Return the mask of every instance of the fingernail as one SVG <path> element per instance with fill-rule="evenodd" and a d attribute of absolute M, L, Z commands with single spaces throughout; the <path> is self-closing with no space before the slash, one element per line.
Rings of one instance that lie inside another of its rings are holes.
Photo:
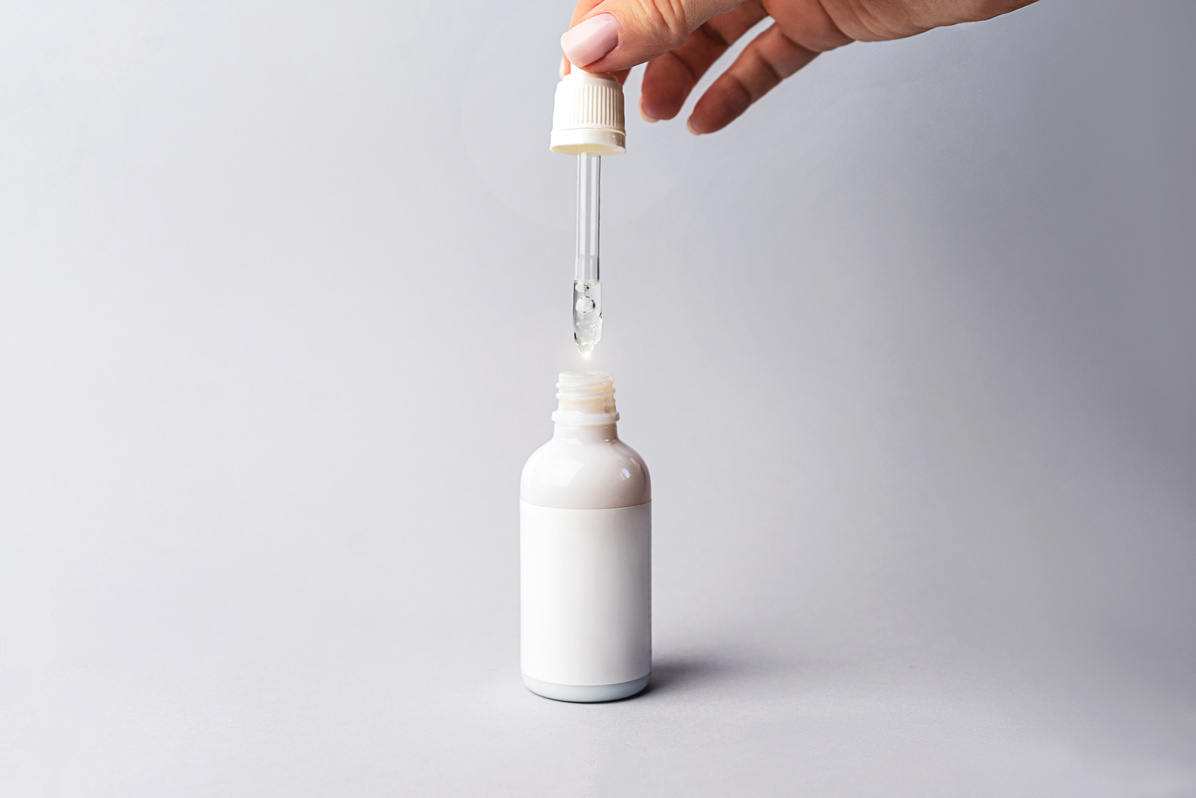
<path fill-rule="evenodd" d="M 648 123 L 656 123 L 658 119 L 649 115 L 645 110 L 642 97 L 638 104 L 638 113 L 643 120 Z"/>
<path fill-rule="evenodd" d="M 619 23 L 612 14 L 601 14 L 580 23 L 561 36 L 561 47 L 570 63 L 580 66 L 585 66 L 603 57 L 616 47 L 618 43 Z"/>
<path fill-rule="evenodd" d="M 704 135 L 703 131 L 698 130 L 694 125 L 692 116 L 688 120 L 687 118 L 686 126 L 690 133 L 696 136 Z"/>

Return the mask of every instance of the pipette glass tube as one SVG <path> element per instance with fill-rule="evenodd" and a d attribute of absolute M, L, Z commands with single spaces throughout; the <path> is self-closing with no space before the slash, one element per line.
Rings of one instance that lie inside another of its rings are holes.
<path fill-rule="evenodd" d="M 588 355 L 601 338 L 602 314 L 599 263 L 600 188 L 601 156 L 587 153 L 578 154 L 577 205 L 577 240 L 573 305 L 574 338 L 580 353 Z"/>

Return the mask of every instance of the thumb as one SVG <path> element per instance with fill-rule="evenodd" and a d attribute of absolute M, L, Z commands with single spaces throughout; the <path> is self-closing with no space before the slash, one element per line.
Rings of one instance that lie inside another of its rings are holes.
<path fill-rule="evenodd" d="M 632 67 L 671 50 L 686 41 L 691 33 L 715 15 L 739 7 L 745 0 L 603 0 L 579 16 L 575 12 L 574 25 L 562 36 L 561 45 L 566 57 L 571 63 L 595 72 L 614 72 Z M 582 0 L 577 11 L 590 4 Z"/>

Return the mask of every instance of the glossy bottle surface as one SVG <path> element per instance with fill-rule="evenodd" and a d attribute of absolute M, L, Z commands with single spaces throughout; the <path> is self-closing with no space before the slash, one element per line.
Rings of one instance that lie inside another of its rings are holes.
<path fill-rule="evenodd" d="M 650 476 L 646 465 L 637 452 L 618 438 L 615 422 L 604 426 L 572 427 L 557 425 L 552 439 L 534 452 L 524 467 L 521 480 L 521 500 L 540 506 L 576 509 L 603 509 L 634 506 L 651 501 Z"/>

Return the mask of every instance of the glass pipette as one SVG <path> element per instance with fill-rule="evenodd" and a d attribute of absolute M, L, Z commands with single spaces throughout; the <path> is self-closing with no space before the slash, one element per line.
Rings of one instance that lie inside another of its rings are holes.
<path fill-rule="evenodd" d="M 600 196 L 601 155 L 582 153 L 577 156 L 578 162 L 577 191 L 577 239 L 573 301 L 574 338 L 579 351 L 584 355 L 588 355 L 601 338 L 602 316 L 599 259 Z"/>

